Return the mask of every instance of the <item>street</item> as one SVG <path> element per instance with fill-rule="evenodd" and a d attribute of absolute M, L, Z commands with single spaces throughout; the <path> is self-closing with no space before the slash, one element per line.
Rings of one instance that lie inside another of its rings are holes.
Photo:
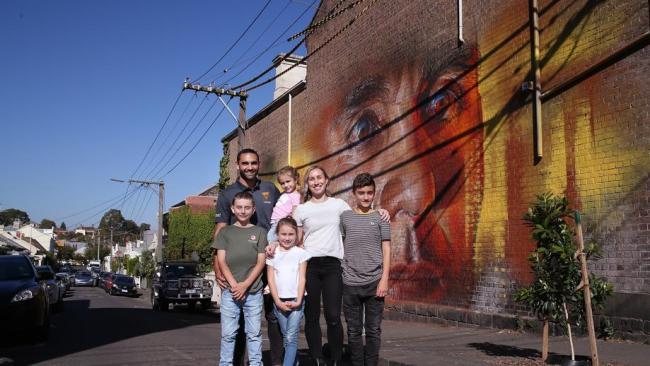
<path fill-rule="evenodd" d="M 52 316 L 50 336 L 48 342 L 34 344 L 24 340 L 12 340 L 10 345 L 3 345 L 0 349 L 0 365 L 13 364 L 70 365 L 120 365 L 143 364 L 170 365 L 191 363 L 195 365 L 216 364 L 218 360 L 218 314 L 197 310 L 193 312 L 181 306 L 168 312 L 155 312 L 151 310 L 148 295 L 137 298 L 114 296 L 110 296 L 98 287 L 73 287 L 71 294 L 65 300 L 65 310 Z"/>

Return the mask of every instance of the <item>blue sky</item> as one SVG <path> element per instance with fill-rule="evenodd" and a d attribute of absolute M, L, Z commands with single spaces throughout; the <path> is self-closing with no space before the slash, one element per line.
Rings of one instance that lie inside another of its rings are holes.
<path fill-rule="evenodd" d="M 154 193 L 139 189 L 125 201 L 111 199 L 125 194 L 128 185 L 111 182 L 110 177 L 129 178 L 138 166 L 178 97 L 185 77 L 197 78 L 222 56 L 266 4 L 266 0 L 234 1 L 105 1 L 69 0 L 63 1 L 5 0 L 0 2 L 0 67 L 2 78 L 0 85 L 0 141 L 4 157 L 3 170 L 0 174 L 0 209 L 17 208 L 28 212 L 33 221 L 49 218 L 68 226 L 96 224 L 104 211 L 112 207 L 119 208 L 128 219 L 155 224 L 157 201 Z M 307 27 L 317 7 L 315 0 L 272 0 L 256 22 L 238 44 L 201 82 L 206 84 L 213 80 L 222 83 L 242 69 L 256 55 L 269 46 L 293 21 L 299 19 L 278 43 L 229 84 L 245 81 L 270 65 L 276 55 L 291 49 L 296 41 L 286 42 L 287 37 Z M 132 178 L 157 179 L 171 169 L 195 144 L 222 108 L 219 103 L 209 110 L 215 99 L 212 95 L 199 107 L 204 96 L 185 91 L 142 166 Z M 224 111 L 190 155 L 166 177 L 166 207 L 217 182 L 222 147 L 220 139 L 235 127 L 235 121 Z M 272 100 L 272 84 L 252 92 L 248 100 L 248 117 Z M 233 64 L 239 66 L 222 75 L 222 70 Z M 235 100 L 230 106 L 237 112 Z"/>

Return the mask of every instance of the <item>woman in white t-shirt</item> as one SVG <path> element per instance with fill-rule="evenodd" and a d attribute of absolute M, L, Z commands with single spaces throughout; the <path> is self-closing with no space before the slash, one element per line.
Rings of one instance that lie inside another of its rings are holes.
<path fill-rule="evenodd" d="M 322 296 L 324 314 L 327 325 L 327 335 L 331 360 L 336 364 L 340 363 L 342 353 L 343 331 L 340 318 L 342 298 L 342 272 L 341 261 L 343 257 L 343 243 L 340 228 L 340 216 L 344 211 L 351 210 L 350 206 L 342 199 L 330 197 L 327 192 L 329 178 L 323 167 L 313 166 L 306 170 L 304 181 L 304 203 L 295 208 L 294 217 L 298 225 L 298 232 L 299 240 L 311 257 L 307 265 L 306 282 L 307 295 L 305 301 L 305 332 L 311 355 L 317 365 L 325 364 L 322 351 L 322 335 L 319 322 Z M 383 219 L 388 221 L 389 215 L 387 210 L 378 210 Z"/>
<path fill-rule="evenodd" d="M 340 214 L 352 208 L 342 199 L 327 196 L 327 187 L 330 179 L 324 169 L 318 166 L 313 166 L 307 169 L 304 179 L 304 202 L 295 209 L 294 214 L 298 227 L 298 233 L 299 241 L 312 258 L 308 261 L 306 277 L 306 285 L 307 295 L 305 301 L 305 333 L 311 355 L 317 365 L 325 364 L 322 351 L 322 335 L 319 322 L 321 295 L 323 300 L 323 309 L 327 326 L 327 336 L 332 361 L 339 363 L 342 355 L 343 331 L 340 318 L 342 298 L 342 275 L 341 260 L 343 256 L 343 245 L 340 228 Z"/>

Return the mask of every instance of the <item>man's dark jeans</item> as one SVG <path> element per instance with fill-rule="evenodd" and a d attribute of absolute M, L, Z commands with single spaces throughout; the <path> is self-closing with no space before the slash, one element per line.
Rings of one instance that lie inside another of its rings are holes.
<path fill-rule="evenodd" d="M 340 260 L 334 257 L 312 257 L 308 263 L 306 277 L 306 287 L 307 295 L 305 299 L 305 333 L 311 355 L 314 359 L 323 357 L 322 348 L 322 335 L 320 325 L 320 301 L 322 296 L 324 313 L 327 326 L 327 338 L 331 353 L 330 357 L 334 361 L 340 361 L 342 356 L 343 330 L 341 322 L 342 280 L 342 270 Z"/>
<path fill-rule="evenodd" d="M 384 298 L 376 297 L 378 281 L 367 285 L 359 286 L 351 286 L 343 285 L 343 307 L 348 329 L 348 342 L 353 366 L 373 366 L 378 364 L 381 333 L 381 324 L 384 306 Z M 365 337 L 366 341 L 365 350 L 362 335 L 365 326 Z"/>

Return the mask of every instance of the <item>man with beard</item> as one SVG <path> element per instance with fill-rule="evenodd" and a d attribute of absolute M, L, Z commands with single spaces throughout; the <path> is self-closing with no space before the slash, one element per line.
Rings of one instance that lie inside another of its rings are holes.
<path fill-rule="evenodd" d="M 239 175 L 237 180 L 219 193 L 216 208 L 216 226 L 214 238 L 216 238 L 221 229 L 227 225 L 233 224 L 236 220 L 230 208 L 231 203 L 235 195 L 240 192 L 247 191 L 252 194 L 255 204 L 256 210 L 251 219 L 251 223 L 269 230 L 272 211 L 280 195 L 279 191 L 273 183 L 261 181 L 258 177 L 259 167 L 259 155 L 255 150 L 246 148 L 240 151 L 237 156 L 237 168 Z M 283 352 L 282 337 L 277 320 L 273 312 L 273 300 L 270 295 L 264 295 L 264 302 L 265 316 L 268 323 L 268 334 L 271 346 L 271 355 L 272 365 L 281 365 Z M 240 365 L 244 362 L 245 340 L 244 327 L 241 323 L 235 347 L 234 365 Z M 218 285 L 223 289 L 228 285 L 220 269 L 214 252 L 213 257 L 213 267 Z M 243 323 L 244 317 L 240 315 L 240 322 Z"/>

